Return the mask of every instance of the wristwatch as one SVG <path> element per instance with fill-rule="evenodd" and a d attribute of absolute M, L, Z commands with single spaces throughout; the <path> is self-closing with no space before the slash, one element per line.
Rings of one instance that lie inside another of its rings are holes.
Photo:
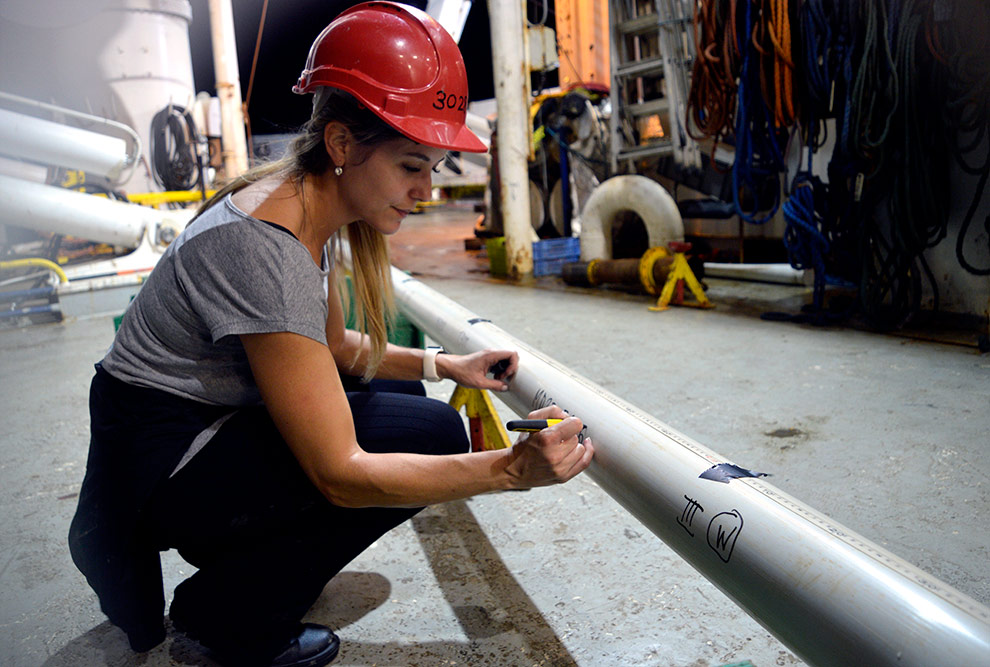
<path fill-rule="evenodd" d="M 442 347 L 431 347 L 424 349 L 423 362 L 423 379 L 430 382 L 438 382 L 442 379 L 437 372 L 436 361 L 437 354 L 446 353 Z"/>

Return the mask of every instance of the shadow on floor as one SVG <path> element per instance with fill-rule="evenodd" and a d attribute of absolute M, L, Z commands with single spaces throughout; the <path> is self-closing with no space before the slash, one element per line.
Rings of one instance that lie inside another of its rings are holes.
<path fill-rule="evenodd" d="M 519 650 L 524 649 L 527 664 L 552 665 L 562 667 L 577 664 L 538 608 L 512 575 L 472 513 L 466 501 L 457 501 L 429 508 L 412 519 L 414 528 L 445 598 L 457 617 L 464 633 L 473 643 L 503 635 L 514 635 L 516 642 L 510 643 L 515 655 L 505 655 L 506 662 L 491 664 L 512 664 L 512 658 L 520 659 Z M 489 649 L 510 648 L 509 644 L 493 641 Z M 484 591 L 485 605 L 477 605 L 479 591 Z"/>
<path fill-rule="evenodd" d="M 458 501 L 428 508 L 412 519 L 412 526 L 445 598 L 467 641 L 384 642 L 380 643 L 342 639 L 339 663 L 353 665 L 471 664 L 473 657 L 484 656 L 487 664 L 574 667 L 578 665 L 526 592 L 520 587 L 485 534 L 465 501 Z M 167 639 L 160 645 L 142 655 L 130 651 L 125 634 L 107 620 L 74 639 L 44 663 L 44 667 L 76 667 L 80 665 L 141 666 L 182 665 L 209 667 L 217 665 L 199 644 L 176 632 L 166 618 Z M 392 582 L 378 573 L 345 571 L 336 576 L 327 586 L 307 619 L 328 624 L 339 630 L 353 624 L 390 600 Z"/>

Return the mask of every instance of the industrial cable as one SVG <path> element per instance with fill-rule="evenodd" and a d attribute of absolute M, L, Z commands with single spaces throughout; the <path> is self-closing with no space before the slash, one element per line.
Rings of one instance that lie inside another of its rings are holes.
<path fill-rule="evenodd" d="M 743 54 L 738 86 L 738 100 L 735 129 L 735 158 L 732 168 L 733 202 L 742 220 L 755 224 L 762 224 L 772 219 L 780 206 L 779 174 L 783 171 L 783 159 L 776 130 L 773 126 L 765 99 L 761 93 L 760 72 L 759 63 L 754 63 L 759 52 L 752 46 L 751 37 L 754 33 L 754 2 L 748 0 L 745 4 L 743 29 L 737 33 L 740 40 L 747 39 L 750 43 L 739 43 L 738 48 Z M 768 206 L 766 202 L 767 193 L 773 202 Z"/>
<path fill-rule="evenodd" d="M 835 274 L 833 267 L 842 267 L 844 263 L 836 257 L 836 250 L 845 250 L 848 236 L 837 234 L 836 218 L 830 209 L 830 189 L 828 184 L 814 174 L 812 169 L 816 138 L 809 132 L 806 136 L 807 148 L 807 164 L 796 176 L 792 185 L 791 194 L 782 207 L 782 212 L 787 223 L 783 238 L 790 265 L 796 269 L 813 269 L 813 303 L 803 309 L 806 313 L 796 317 L 772 313 L 763 314 L 765 319 L 780 319 L 810 322 L 814 324 L 828 324 L 848 316 L 848 312 L 825 311 L 824 297 L 826 285 L 830 283 L 849 284 L 847 280 Z"/>
<path fill-rule="evenodd" d="M 955 70 L 963 75 L 958 79 L 953 93 L 955 97 L 947 106 L 951 124 L 955 129 L 954 136 L 956 143 L 954 154 L 957 162 L 965 173 L 980 176 L 973 198 L 961 223 L 956 242 L 956 255 L 961 266 L 970 273 L 981 276 L 990 275 L 990 265 L 981 268 L 967 260 L 965 252 L 965 242 L 986 188 L 990 170 L 990 92 L 990 68 L 980 71 L 981 60 L 973 54 L 963 52 L 957 57 Z M 987 250 L 990 257 L 990 214 L 983 220 L 983 232 L 988 241 Z M 971 165 L 966 156 L 973 153 L 986 155 L 982 165 Z M 967 143 L 960 145 L 961 137 L 971 135 Z"/>
<path fill-rule="evenodd" d="M 808 156 L 807 169 L 795 177 L 790 196 L 782 209 L 787 223 L 783 239 L 790 263 L 796 268 L 814 268 L 812 321 L 822 321 L 826 282 L 846 279 L 857 274 L 849 259 L 855 248 L 856 231 L 833 211 L 834 186 L 812 175 L 812 160 L 815 152 L 827 144 L 829 136 L 827 119 L 835 116 L 836 87 L 851 37 L 839 24 L 840 15 L 831 0 L 804 0 L 799 8 L 797 19 L 803 58 L 795 58 L 803 75 L 799 77 L 797 87 L 801 94 L 798 117 Z"/>
<path fill-rule="evenodd" d="M 151 154 L 154 178 L 158 184 L 168 191 L 191 189 L 202 176 L 202 169 L 197 152 L 196 129 L 191 114 L 182 107 L 170 104 L 158 112 L 153 118 L 151 124 Z"/>
<path fill-rule="evenodd" d="M 894 189 L 891 201 L 901 219 L 895 229 L 904 234 L 904 249 L 919 251 L 934 246 L 946 236 L 946 222 L 949 205 L 948 157 L 945 150 L 940 105 L 945 96 L 940 94 L 944 89 L 942 73 L 919 47 L 923 16 L 914 10 L 915 0 L 905 0 L 897 36 L 897 74 L 906 100 L 898 106 L 901 125 L 900 168 L 891 170 L 894 176 Z M 919 86 L 923 77 L 927 85 L 923 88 Z"/>
<path fill-rule="evenodd" d="M 955 252 L 960 265 L 969 273 L 980 276 L 990 275 L 990 266 L 977 266 L 966 257 L 965 244 L 984 194 L 990 172 L 990 79 L 990 65 L 985 58 L 952 31 L 944 29 L 952 16 L 937 15 L 934 4 L 927 18 L 925 29 L 926 42 L 931 53 L 946 70 L 953 73 L 948 82 L 948 98 L 946 104 L 946 118 L 956 163 L 965 174 L 979 177 L 974 194 L 961 223 L 956 240 Z M 956 26 L 964 13 L 967 20 L 974 11 L 980 12 L 980 7 L 965 7 L 961 10 L 956 4 Z M 990 257 L 990 214 L 984 218 L 982 234 L 988 239 L 987 253 Z M 970 164 L 968 155 L 983 155 L 983 164 Z M 984 17 L 989 13 L 984 7 Z"/>
<path fill-rule="evenodd" d="M 815 145 L 823 145 L 826 138 L 826 118 L 835 118 L 836 136 L 827 169 L 828 185 L 825 195 L 829 202 L 828 216 L 823 222 L 822 230 L 830 244 L 829 264 L 832 275 L 860 285 L 864 271 L 861 259 L 863 230 L 880 196 L 882 188 L 867 187 L 864 169 L 856 151 L 851 149 L 849 141 L 856 102 L 851 83 L 854 79 L 854 65 L 859 59 L 863 42 L 859 15 L 849 3 L 832 0 L 806 0 L 809 13 L 804 22 L 809 65 L 816 55 L 819 75 L 808 89 L 811 94 L 801 107 L 807 128 L 821 123 Z M 819 37 L 819 31 L 824 31 L 826 39 Z"/>
<path fill-rule="evenodd" d="M 888 137 L 899 100 L 898 78 L 888 36 L 887 0 L 874 0 L 863 5 L 861 9 L 865 21 L 861 26 L 861 35 L 863 39 L 858 66 L 852 82 L 851 96 L 857 103 L 851 107 L 850 131 L 846 138 L 850 142 L 850 150 L 863 162 L 872 163 L 870 170 L 874 173 L 882 168 L 883 148 Z M 867 173 L 866 178 L 872 177 L 872 173 Z"/>
<path fill-rule="evenodd" d="M 915 288 L 918 274 L 918 264 L 897 250 L 902 244 L 890 240 L 898 233 L 889 229 L 897 224 L 877 221 L 878 208 L 893 180 L 884 170 L 884 154 L 892 150 L 888 143 L 899 101 L 899 82 L 889 40 L 888 4 L 885 0 L 857 5 L 829 0 L 805 0 L 798 13 L 804 50 L 801 118 L 808 155 L 808 167 L 796 177 L 792 194 L 782 209 L 788 224 L 784 238 L 790 261 L 797 268 L 814 268 L 813 311 L 819 322 L 824 316 L 823 299 L 825 282 L 859 283 L 864 308 L 874 322 L 903 316 L 880 316 L 884 303 L 896 306 L 890 311 L 903 314 L 920 304 L 920 290 Z M 826 143 L 829 117 L 836 117 L 837 136 L 828 168 L 828 184 L 811 174 L 811 154 Z"/>
<path fill-rule="evenodd" d="M 792 195 L 783 205 L 783 213 L 787 222 L 783 240 L 787 252 L 790 265 L 796 269 L 814 269 L 813 308 L 818 312 L 822 311 L 827 273 L 825 259 L 830 247 L 827 239 L 821 230 L 822 223 L 826 216 L 819 212 L 822 207 L 816 200 L 816 190 L 820 192 L 824 186 L 818 178 L 811 175 L 810 171 L 799 174 L 795 181 Z"/>
<path fill-rule="evenodd" d="M 965 241 L 986 187 L 987 181 L 990 174 L 990 168 L 983 170 L 975 194 L 961 224 L 956 241 L 956 255 L 961 266 L 969 273 L 980 276 L 990 275 L 990 266 L 984 267 L 978 267 L 968 261 L 965 255 Z M 990 214 L 984 218 L 983 227 L 984 237 L 990 239 Z M 990 243 L 987 248 L 990 250 Z"/>
<path fill-rule="evenodd" d="M 736 0 L 703 0 L 695 4 L 694 23 L 696 50 L 687 102 L 688 130 L 695 139 L 713 136 L 716 145 L 733 131 L 737 99 L 737 84 L 741 63 L 741 57 L 736 31 Z"/>
<path fill-rule="evenodd" d="M 982 239 L 978 258 L 967 257 L 990 174 L 990 73 L 984 53 L 962 44 L 962 33 L 984 34 L 977 25 L 988 10 L 979 3 L 967 8 L 965 0 L 869 0 L 857 3 L 850 0 L 699 0 L 694 9 L 697 50 L 687 113 L 697 134 L 735 143 L 735 159 L 732 166 L 733 203 L 742 220 L 757 224 L 771 219 L 780 204 L 779 175 L 784 169 L 781 151 L 784 130 L 797 120 L 809 163 L 799 171 L 782 212 L 788 224 L 783 242 L 794 267 L 815 269 L 815 308 L 821 308 L 825 280 L 859 285 L 861 307 L 869 322 L 881 328 L 898 327 L 920 311 L 923 294 L 931 294 L 933 312 L 939 309 L 939 287 L 924 254 L 947 237 L 951 160 L 977 181 L 955 244 L 960 265 L 975 275 L 990 275 L 990 266 L 982 260 Z M 834 118 L 835 138 L 826 181 L 812 175 L 811 157 L 828 142 Z M 990 216 L 985 217 L 977 239 L 990 238 Z M 956 32 L 948 29 L 948 15 L 955 14 Z"/>
<path fill-rule="evenodd" d="M 945 98 L 946 73 L 927 49 L 919 48 L 924 42 L 926 7 L 912 0 L 892 1 L 888 34 L 898 89 L 898 98 L 886 142 L 878 168 L 887 192 L 884 218 L 878 209 L 867 219 L 863 232 L 862 256 L 864 273 L 861 289 L 862 307 L 870 322 L 882 328 L 899 327 L 920 310 L 924 279 L 929 286 L 932 296 L 932 312 L 939 310 L 940 300 L 938 284 L 923 253 L 946 237 L 950 186 L 948 175 L 949 162 L 941 108 Z M 869 151 L 871 147 L 861 132 L 855 138 Z"/>
<path fill-rule="evenodd" d="M 776 127 L 786 127 L 792 125 L 796 117 L 793 80 L 794 63 L 792 57 L 791 46 L 790 20 L 787 0 L 763 0 L 753 28 L 751 43 L 753 47 L 760 55 L 760 82 L 763 95 L 768 107 L 773 110 L 773 120 Z"/>
<path fill-rule="evenodd" d="M 835 49 L 834 57 L 825 60 L 825 75 L 819 84 L 828 83 L 828 90 L 817 88 L 818 105 L 809 105 L 820 113 L 822 96 L 827 95 L 827 115 L 836 117 L 837 136 L 828 168 L 830 215 L 823 222 L 823 232 L 831 243 L 830 268 L 833 274 L 860 285 L 861 296 L 873 292 L 869 302 L 875 302 L 884 291 L 871 290 L 871 285 L 889 284 L 896 272 L 885 278 L 885 270 L 889 268 L 887 245 L 870 237 L 883 233 L 876 220 L 877 209 L 889 188 L 889 176 L 880 169 L 884 163 L 879 146 L 887 139 L 892 112 L 891 107 L 898 100 L 882 105 L 875 101 L 888 84 L 888 80 L 895 77 L 886 30 L 881 30 L 877 7 L 872 3 L 854 7 L 846 3 L 832 3 L 828 25 L 821 21 L 827 10 L 817 7 L 819 0 L 813 0 L 810 10 L 818 17 L 818 21 L 805 23 L 814 36 L 814 27 L 823 28 L 836 38 L 833 45 L 824 44 L 826 49 Z M 869 141 L 876 133 L 871 129 L 882 124 L 881 142 Z"/>
<path fill-rule="evenodd" d="M 878 84 L 874 79 L 880 72 L 874 56 L 880 40 L 884 42 L 884 49 L 889 50 L 889 41 L 895 38 L 901 17 L 891 16 L 891 30 L 879 32 L 877 28 L 876 11 L 873 6 L 864 6 L 852 18 L 856 18 L 857 49 L 854 55 L 860 66 L 853 66 L 854 51 L 847 52 L 842 71 L 846 93 L 839 124 L 837 142 L 829 168 L 830 181 L 835 180 L 837 198 L 843 202 L 843 213 L 848 225 L 858 227 L 857 256 L 859 264 L 860 305 L 870 324 L 885 329 L 902 325 L 909 314 L 920 307 L 920 280 L 916 264 L 901 252 L 895 229 L 899 221 L 889 200 L 891 183 L 879 151 L 874 151 L 863 142 L 877 118 L 864 107 L 863 91 L 876 88 Z M 904 128 L 897 122 L 892 136 L 887 124 L 883 132 L 884 140 L 894 140 Z M 897 78 L 897 64 L 895 60 L 888 77 Z M 890 123 L 892 116 L 885 115 L 884 124 Z M 886 192 L 887 206 L 881 206 Z"/>
<path fill-rule="evenodd" d="M 799 116 L 804 131 L 808 136 L 812 150 L 817 150 L 826 144 L 828 137 L 826 118 L 834 115 L 833 105 L 836 82 L 844 52 L 848 47 L 848 36 L 837 29 L 836 22 L 837 13 L 833 9 L 832 3 L 826 0 L 803 0 L 799 10 L 800 39 L 803 46 L 802 76 L 799 80 L 799 88 L 802 94 Z"/>
<path fill-rule="evenodd" d="M 909 176 L 918 165 L 927 169 L 926 159 L 914 152 L 927 150 L 925 137 L 912 136 L 913 145 L 906 144 L 907 128 L 918 123 L 909 119 L 910 108 L 923 103 L 904 93 L 909 86 L 917 87 L 917 69 L 923 70 L 908 47 L 912 43 L 911 2 L 904 6 L 897 0 L 884 0 L 855 4 L 822 0 L 807 0 L 800 12 L 808 75 L 802 116 L 811 148 L 824 144 L 825 118 L 835 116 L 837 135 L 828 169 L 828 185 L 822 184 L 828 205 L 820 221 L 820 232 L 829 243 L 828 266 L 832 275 L 859 283 L 862 309 L 872 324 L 884 328 L 898 326 L 920 307 L 922 275 L 931 283 L 937 305 L 937 293 L 930 270 L 921 255 L 926 245 L 917 243 L 911 209 L 905 215 L 904 206 L 930 211 L 931 188 L 905 185 L 925 176 Z"/>
<path fill-rule="evenodd" d="M 783 69 L 794 68 L 789 52 L 790 21 L 784 0 L 769 0 L 776 3 L 776 20 L 762 18 L 772 15 L 772 8 L 763 8 L 763 0 L 703 0 L 695 6 L 695 38 L 697 50 L 687 102 L 686 113 L 690 120 L 688 131 L 692 138 L 713 137 L 717 143 L 732 136 L 735 152 L 731 172 L 733 188 L 733 203 L 740 217 L 749 223 L 762 224 L 773 218 L 780 205 L 779 174 L 784 167 L 778 130 L 782 130 L 769 110 L 760 62 L 761 54 L 769 54 L 775 59 L 780 55 Z M 794 104 L 781 98 L 781 122 L 792 122 Z M 759 36 L 766 36 L 766 46 L 758 43 Z"/>

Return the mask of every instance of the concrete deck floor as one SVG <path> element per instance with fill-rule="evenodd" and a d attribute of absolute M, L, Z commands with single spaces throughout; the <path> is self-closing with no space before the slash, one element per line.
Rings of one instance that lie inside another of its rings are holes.
<path fill-rule="evenodd" d="M 990 604 L 990 358 L 971 348 L 835 328 L 760 321 L 755 311 L 793 309 L 808 295 L 800 288 L 711 280 L 709 295 L 719 307 L 712 311 L 681 309 L 651 313 L 647 296 L 567 288 L 554 278 L 519 287 L 487 277 L 485 259 L 462 250 L 474 216 L 462 212 L 413 217 L 394 240 L 395 262 L 438 290 L 614 393 L 740 465 L 773 473 L 773 484 L 985 604 Z M 338 628 L 343 647 L 335 665 L 619 666 L 658 665 L 705 667 L 748 660 L 758 667 L 803 663 L 616 504 L 589 478 L 582 476 L 563 486 L 479 497 L 429 508 L 379 541 L 330 583 L 308 618 Z M 83 579 L 70 562 L 64 541 L 83 473 L 87 447 L 87 387 L 92 368 L 114 335 L 111 314 L 0 332 L 0 666 L 42 665 L 213 665 L 196 644 L 171 631 L 165 643 L 146 654 L 131 654 L 123 634 L 107 622 Z M 166 596 L 192 569 L 171 551 L 163 556 Z M 447 382 L 429 386 L 431 394 L 446 400 L 454 387 Z"/>

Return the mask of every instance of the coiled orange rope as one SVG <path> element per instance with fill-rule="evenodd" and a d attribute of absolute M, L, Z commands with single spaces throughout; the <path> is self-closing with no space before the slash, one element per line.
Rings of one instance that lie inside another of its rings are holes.
<path fill-rule="evenodd" d="M 691 134 L 697 139 L 706 136 L 719 140 L 733 131 L 737 100 L 737 85 L 742 59 L 737 34 L 737 2 L 752 2 L 758 18 L 749 36 L 753 47 L 760 55 L 760 76 L 762 93 L 777 128 L 792 126 L 799 114 L 794 81 L 794 61 L 789 0 L 702 0 L 695 5 L 694 29 L 697 54 L 692 73 L 692 84 L 688 99 L 688 114 L 692 122 Z"/>
<path fill-rule="evenodd" d="M 693 138 L 714 137 L 716 142 L 733 131 L 737 97 L 737 83 L 741 61 L 737 46 L 737 36 L 735 28 L 736 0 L 706 0 L 696 4 L 694 17 L 695 39 L 697 54 L 692 73 L 692 83 L 687 104 L 687 113 L 692 122 L 688 127 Z"/>
<path fill-rule="evenodd" d="M 768 107 L 773 110 L 773 119 L 776 127 L 786 127 L 792 125 L 797 115 L 793 80 L 794 70 L 789 13 L 787 0 L 762 0 L 758 20 L 754 26 L 752 37 L 754 47 L 761 55 L 761 84 L 763 95 Z"/>

